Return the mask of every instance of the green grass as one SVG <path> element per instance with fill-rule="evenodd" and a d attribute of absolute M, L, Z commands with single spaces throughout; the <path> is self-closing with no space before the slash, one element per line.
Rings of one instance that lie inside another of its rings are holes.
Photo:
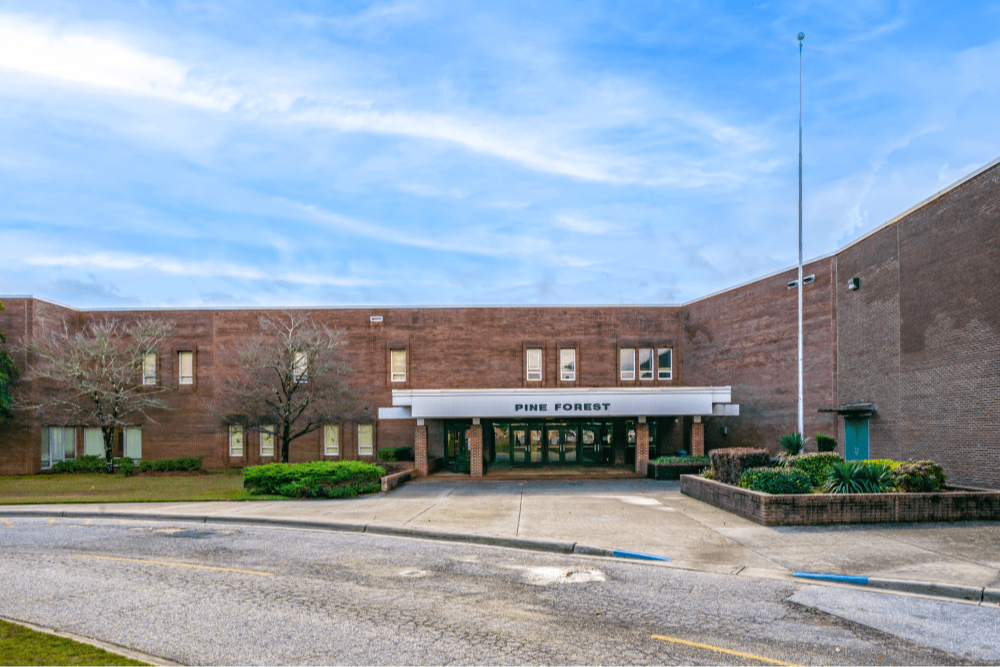
<path fill-rule="evenodd" d="M 0 620 L 0 666 L 21 665 L 145 665 L 149 664 L 111 653 L 103 649 L 53 635 L 32 630 L 19 625 Z"/>
<path fill-rule="evenodd" d="M 0 477 L 0 504 L 85 503 L 178 501 L 260 500 L 283 499 L 279 496 L 255 495 L 244 489 L 242 470 L 234 473 L 210 473 L 193 475 L 160 476 L 138 475 L 124 477 L 102 473 L 82 474 L 48 474 L 12 477 Z"/>

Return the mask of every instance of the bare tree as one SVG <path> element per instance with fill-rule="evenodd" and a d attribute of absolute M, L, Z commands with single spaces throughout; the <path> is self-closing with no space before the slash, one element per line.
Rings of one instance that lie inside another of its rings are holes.
<path fill-rule="evenodd" d="M 144 364 L 148 355 L 155 354 L 173 330 L 173 323 L 160 319 L 144 317 L 131 322 L 108 319 L 86 324 L 81 331 L 72 332 L 65 321 L 62 328 L 48 332 L 24 345 L 31 361 L 23 378 L 33 389 L 23 385 L 19 404 L 46 422 L 101 427 L 108 470 L 112 465 L 114 435 L 117 429 L 135 425 L 141 420 L 153 420 L 149 412 L 168 408 L 160 395 L 167 390 L 161 383 L 144 384 Z"/>
<path fill-rule="evenodd" d="M 0 345 L 0 425 L 13 418 L 14 400 L 12 388 L 20 372 L 7 351 Z M 0 331 L 0 344 L 6 343 L 7 339 L 5 332 Z M 0 301 L 0 311 L 6 310 L 4 304 Z"/>
<path fill-rule="evenodd" d="M 261 315 L 258 332 L 222 349 L 222 357 L 226 375 L 218 390 L 215 411 L 224 422 L 240 424 L 257 432 L 273 429 L 280 443 L 281 461 L 288 462 L 290 442 L 327 424 L 364 420 L 366 415 L 359 394 L 352 389 L 350 367 L 344 360 L 344 333 L 316 322 L 306 314 L 293 311 Z"/>

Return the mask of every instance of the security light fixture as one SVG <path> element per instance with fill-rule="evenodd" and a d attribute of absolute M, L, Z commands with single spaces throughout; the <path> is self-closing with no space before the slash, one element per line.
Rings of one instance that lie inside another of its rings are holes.
<path fill-rule="evenodd" d="M 815 275 L 805 276 L 802 280 L 803 285 L 811 283 L 815 281 Z M 787 289 L 793 289 L 798 286 L 798 280 L 794 280 L 787 283 Z"/>
<path fill-rule="evenodd" d="M 373 323 L 379 323 L 383 322 L 383 316 L 378 315 L 380 316 L 371 316 L 370 318 L 370 322 Z"/>
<path fill-rule="evenodd" d="M 860 278 L 856 277 L 852 277 L 854 278 L 849 279 L 847 283 L 847 288 L 851 291 L 855 291 L 860 289 Z"/>

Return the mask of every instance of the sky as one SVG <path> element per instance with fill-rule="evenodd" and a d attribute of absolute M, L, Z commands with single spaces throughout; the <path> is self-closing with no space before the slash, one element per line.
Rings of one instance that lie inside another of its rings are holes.
<path fill-rule="evenodd" d="M 536 304 L 679 304 L 772 273 L 797 263 L 799 54 L 796 34 L 802 30 L 805 259 L 827 255 L 1000 156 L 1000 2 L 591 2 L 586 0 L 509 2 L 117 1 L 0 0 L 0 295 L 30 295 L 79 308 Z"/>

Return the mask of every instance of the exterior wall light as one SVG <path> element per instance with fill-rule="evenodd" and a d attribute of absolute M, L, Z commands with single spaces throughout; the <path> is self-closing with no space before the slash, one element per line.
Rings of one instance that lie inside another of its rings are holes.
<path fill-rule="evenodd" d="M 811 283 L 815 281 L 815 275 L 810 275 L 802 278 L 803 285 Z M 795 289 L 798 285 L 798 280 L 794 280 L 787 283 L 787 289 Z"/>
<path fill-rule="evenodd" d="M 848 280 L 847 285 L 848 290 L 852 291 L 856 291 L 860 289 L 860 277 L 854 277 Z"/>

